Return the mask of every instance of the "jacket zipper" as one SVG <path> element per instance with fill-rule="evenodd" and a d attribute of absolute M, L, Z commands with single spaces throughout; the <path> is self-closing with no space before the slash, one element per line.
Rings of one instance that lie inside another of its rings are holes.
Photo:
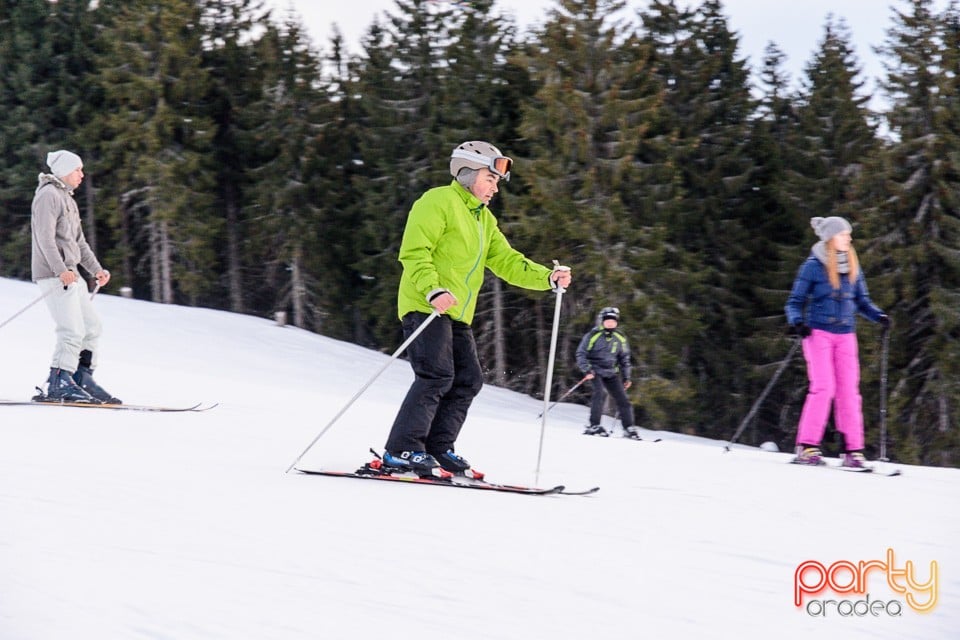
<path fill-rule="evenodd" d="M 478 234 L 478 250 L 475 263 L 465 277 L 464 282 L 468 292 L 468 296 L 461 309 L 461 312 L 456 320 L 461 320 L 465 313 L 473 296 L 473 292 L 469 286 L 469 282 L 470 278 L 477 269 L 480 263 L 483 254 L 484 240 L 482 224 L 478 213 L 476 216 L 476 223 Z"/>

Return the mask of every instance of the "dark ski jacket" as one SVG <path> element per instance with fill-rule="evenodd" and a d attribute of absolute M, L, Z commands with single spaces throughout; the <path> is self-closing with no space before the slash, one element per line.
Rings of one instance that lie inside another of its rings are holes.
<path fill-rule="evenodd" d="M 599 325 L 584 335 L 576 351 L 576 358 L 578 366 L 584 373 L 591 373 L 602 378 L 609 378 L 619 374 L 624 382 L 629 381 L 632 367 L 629 344 L 626 336 L 617 329 L 608 330 Z"/>
<path fill-rule="evenodd" d="M 810 255 L 800 268 L 785 306 L 788 325 L 794 325 L 802 321 L 810 327 L 838 334 L 853 333 L 856 328 L 856 315 L 861 314 L 876 323 L 884 313 L 871 301 L 862 269 L 854 283 L 850 283 L 847 274 L 841 274 L 841 288 L 835 291 L 830 283 L 825 267 L 816 256 Z"/>

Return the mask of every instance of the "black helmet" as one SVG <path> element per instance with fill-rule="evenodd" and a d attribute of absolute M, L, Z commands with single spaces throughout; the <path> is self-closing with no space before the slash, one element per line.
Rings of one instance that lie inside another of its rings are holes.
<path fill-rule="evenodd" d="M 619 324 L 620 318 L 620 310 L 616 307 L 604 307 L 600 312 L 598 317 L 601 324 L 604 320 L 611 319 L 615 319 Z"/>

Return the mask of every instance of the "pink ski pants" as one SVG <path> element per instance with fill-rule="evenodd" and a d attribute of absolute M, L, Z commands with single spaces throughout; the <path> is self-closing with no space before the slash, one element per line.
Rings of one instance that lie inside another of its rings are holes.
<path fill-rule="evenodd" d="M 864 446 L 864 429 L 862 411 L 862 399 L 859 391 L 860 369 L 857 338 L 855 333 L 840 334 L 814 329 L 810 335 L 801 342 L 807 366 L 809 387 L 799 422 L 796 444 L 820 445 L 832 405 L 834 410 L 834 422 L 838 431 L 843 434 L 848 451 L 862 450 Z"/>

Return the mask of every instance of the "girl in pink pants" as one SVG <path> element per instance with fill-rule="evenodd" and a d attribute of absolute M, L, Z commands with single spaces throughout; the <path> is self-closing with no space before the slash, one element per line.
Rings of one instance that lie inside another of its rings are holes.
<path fill-rule="evenodd" d="M 863 467 L 864 431 L 861 396 L 859 390 L 860 368 L 856 332 L 856 318 L 858 314 L 889 327 L 890 318 L 872 303 L 852 244 L 850 224 L 842 217 L 811 218 L 811 224 L 821 240 L 813 246 L 810 255 L 800 268 L 785 308 L 791 333 L 802 338 L 803 353 L 807 364 L 809 387 L 798 427 L 796 463 L 817 465 L 822 463 L 822 454 L 819 447 L 832 409 L 837 430 L 843 435 L 845 442 L 844 467 Z"/>

